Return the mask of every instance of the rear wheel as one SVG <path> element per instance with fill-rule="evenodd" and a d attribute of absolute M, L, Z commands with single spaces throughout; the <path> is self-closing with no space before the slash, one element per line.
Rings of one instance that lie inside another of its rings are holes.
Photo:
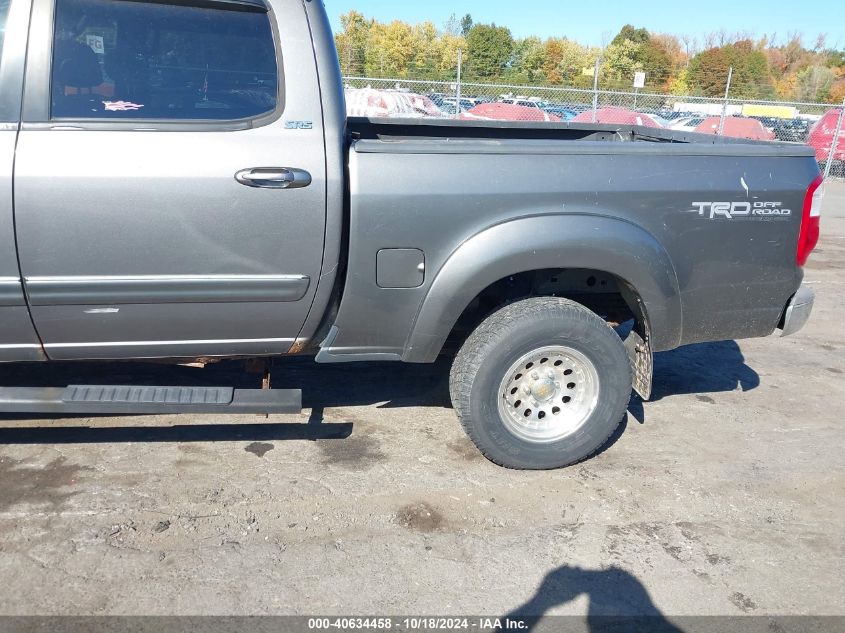
<path fill-rule="evenodd" d="M 524 469 L 548 469 L 566 466 L 592 455 L 609 438 L 623 417 L 631 392 L 631 371 L 628 356 L 620 338 L 601 318 L 578 303 L 561 298 L 532 298 L 509 305 L 490 316 L 467 339 L 455 359 L 450 378 L 451 397 L 460 421 L 475 444 L 489 460 L 506 467 Z"/>

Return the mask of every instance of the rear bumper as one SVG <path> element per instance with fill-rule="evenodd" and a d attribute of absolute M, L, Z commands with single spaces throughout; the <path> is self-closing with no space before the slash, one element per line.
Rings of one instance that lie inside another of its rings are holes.
<path fill-rule="evenodd" d="M 812 312 L 814 303 L 815 295 L 814 291 L 808 285 L 802 285 L 787 305 L 780 325 L 779 326 L 782 331 L 781 336 L 788 336 L 797 332 L 803 328 L 807 322 Z"/>

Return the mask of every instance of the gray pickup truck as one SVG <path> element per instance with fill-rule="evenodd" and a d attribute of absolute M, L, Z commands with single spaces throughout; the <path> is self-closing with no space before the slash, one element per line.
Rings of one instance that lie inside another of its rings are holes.
<path fill-rule="evenodd" d="M 320 363 L 371 361 L 429 363 L 446 353 L 455 356 L 449 382 L 454 409 L 470 437 L 490 460 L 512 468 L 555 468 L 594 454 L 618 426 L 634 389 L 649 398 L 653 353 L 692 343 L 794 332 L 804 326 L 814 299 L 802 281 L 802 267 L 817 240 L 821 197 L 819 170 L 811 148 L 783 143 L 762 143 L 626 126 L 435 120 L 347 119 L 339 67 L 326 10 L 318 0 L 4 0 L 0 108 L 0 361 L 169 359 L 173 363 L 310 354 Z M 301 409 L 301 394 L 294 390 L 250 390 L 119 385 L 74 385 L 58 388 L 0 388 L 0 411 L 37 413 L 278 412 Z"/>

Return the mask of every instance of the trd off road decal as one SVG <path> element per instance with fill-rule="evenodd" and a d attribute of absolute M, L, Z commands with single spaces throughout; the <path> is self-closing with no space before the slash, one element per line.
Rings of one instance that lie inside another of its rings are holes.
<path fill-rule="evenodd" d="M 749 218 L 768 219 L 786 218 L 792 216 L 792 209 L 784 208 L 782 202 L 767 201 L 741 202 L 732 202 L 714 201 L 712 202 L 692 202 L 692 208 L 687 211 L 710 220 L 724 219 L 729 220 Z"/>

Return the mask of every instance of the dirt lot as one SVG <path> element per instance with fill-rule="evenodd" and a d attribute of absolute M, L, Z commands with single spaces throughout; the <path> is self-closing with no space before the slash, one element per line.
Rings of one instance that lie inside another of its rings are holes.
<path fill-rule="evenodd" d="M 711 614 L 843 614 L 845 601 L 845 487 L 843 434 L 845 351 L 845 184 L 830 185 L 823 221 L 823 239 L 806 272 L 818 294 L 816 314 L 807 328 L 796 337 L 698 345 L 657 356 L 655 401 L 633 402 L 625 424 L 606 451 L 583 465 L 555 472 L 511 472 L 484 461 L 461 432 L 447 401 L 446 367 L 365 366 L 318 367 L 302 361 L 278 363 L 275 386 L 303 384 L 310 416 L 217 419 L 204 417 L 29 419 L 5 416 L 0 431 L 0 610 L 4 614 L 504 614 L 527 603 L 534 613 Z M 105 378 L 117 382 L 143 377 L 151 382 L 229 383 L 235 367 L 206 370 L 122 366 Z M 98 381 L 95 368 L 61 365 L 45 376 L 43 368 L 0 367 L 2 385 Z"/>

